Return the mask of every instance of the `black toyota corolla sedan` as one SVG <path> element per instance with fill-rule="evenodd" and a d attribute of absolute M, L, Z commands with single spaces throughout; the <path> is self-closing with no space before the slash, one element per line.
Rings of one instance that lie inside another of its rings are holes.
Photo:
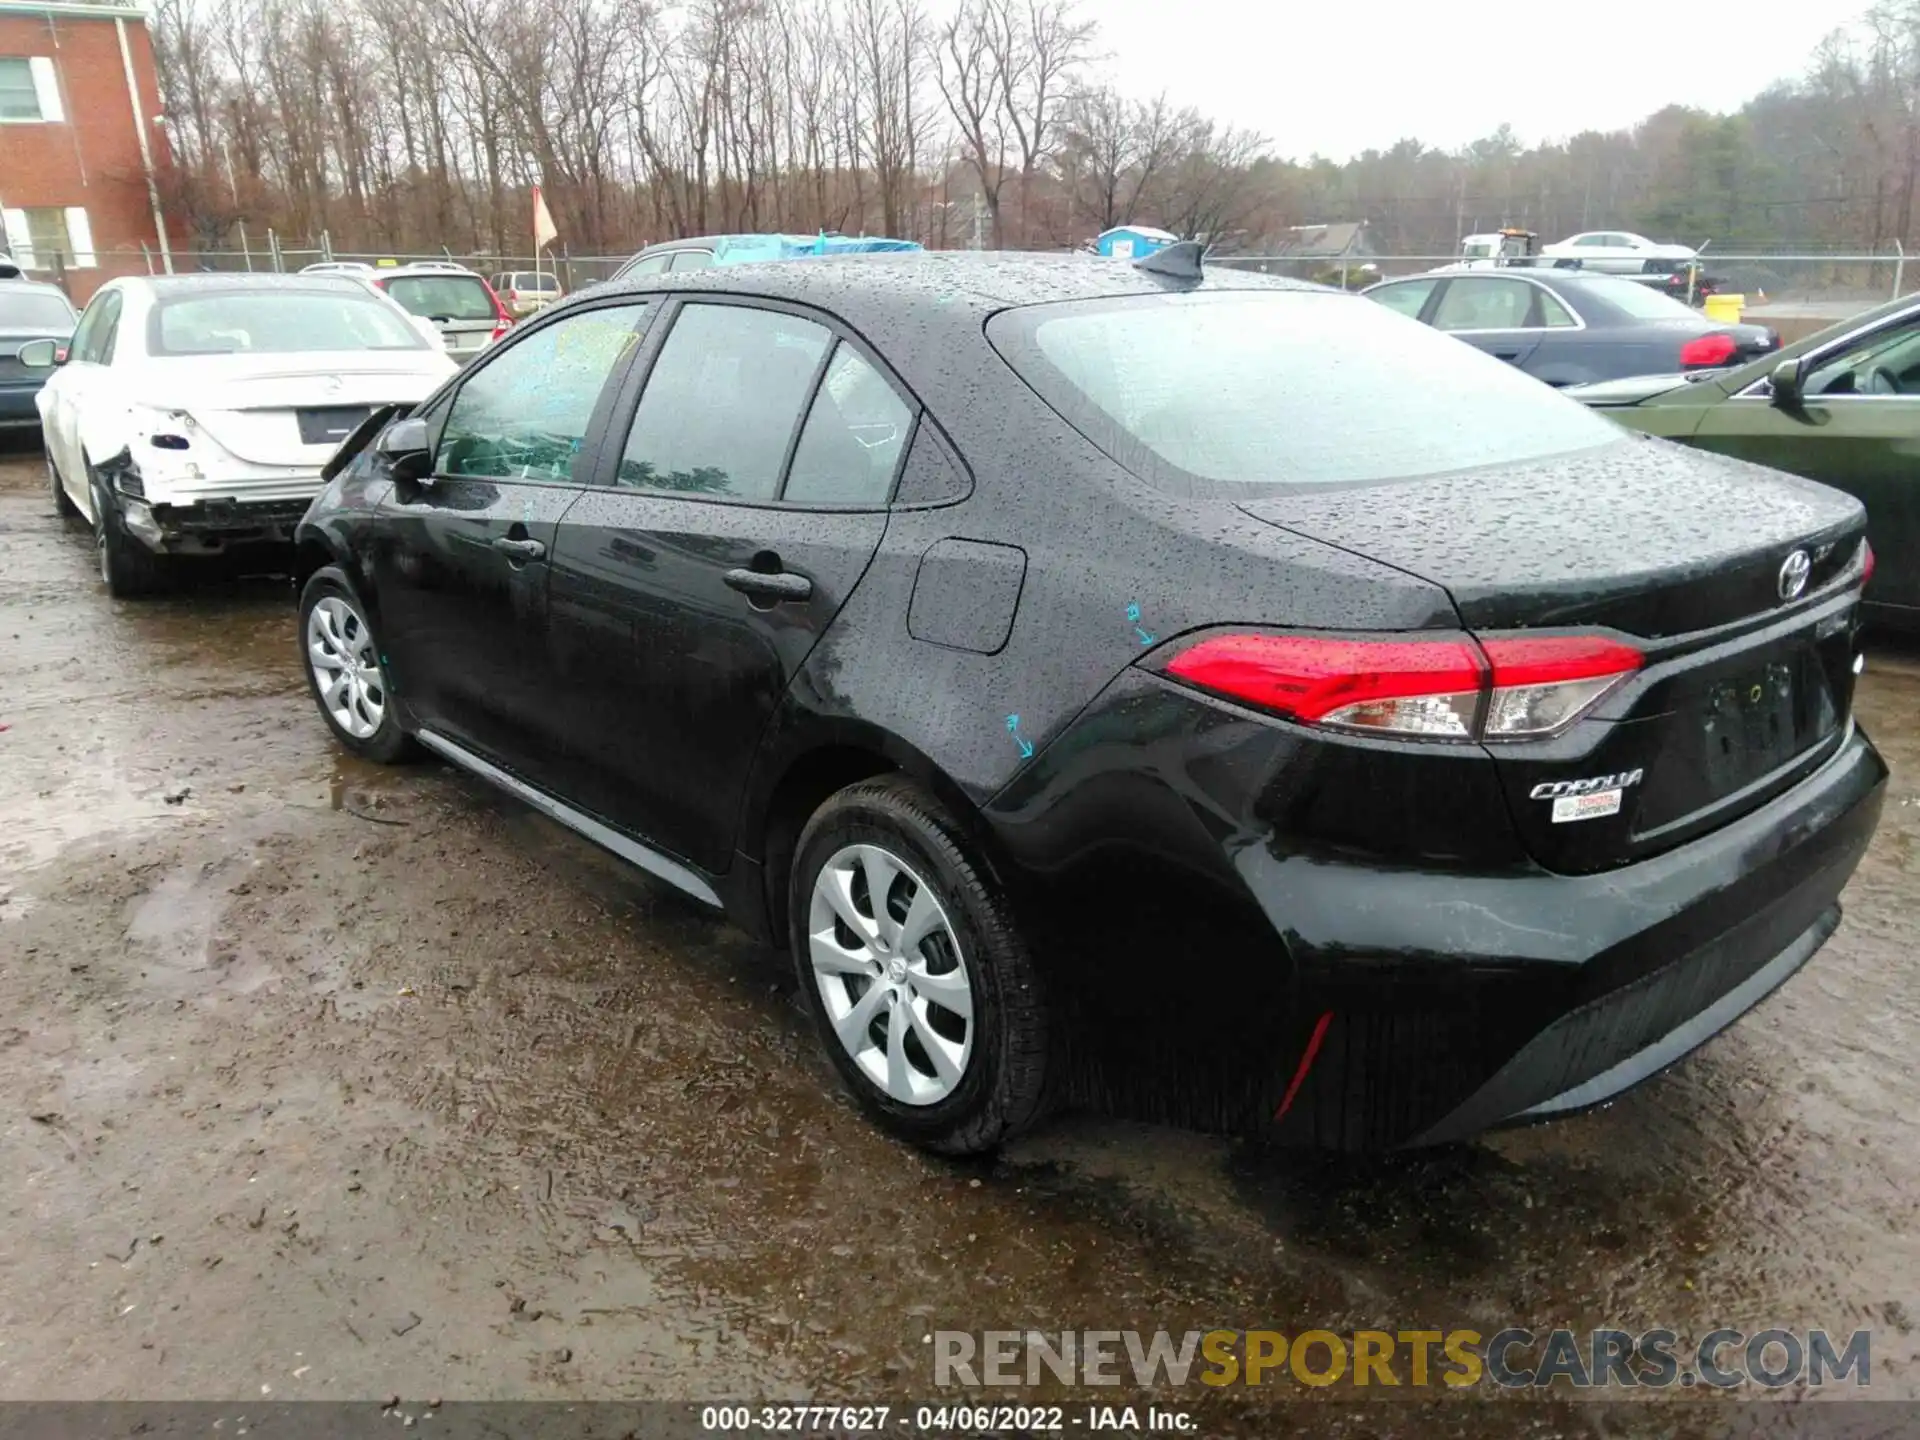
<path fill-rule="evenodd" d="M 1817 484 L 1631 434 L 1508 367 L 1366 299 L 1241 273 L 1207 274 L 1184 247 L 1135 265 L 1083 257 L 909 255 L 850 266 L 744 265 L 606 286 L 540 313 L 410 414 L 370 414 L 300 528 L 299 651 L 327 726 L 354 753 L 392 761 L 417 746 L 484 778 L 789 952 L 827 1052 L 866 1110 L 903 1137 L 946 1153 L 992 1148 L 1063 1100 L 1349 1150 L 1433 1143 L 1602 1103 L 1700 1045 L 1792 975 L 1836 928 L 1839 894 L 1876 826 L 1886 769 L 1851 715 L 1858 601 L 1869 562 L 1859 504 Z"/>

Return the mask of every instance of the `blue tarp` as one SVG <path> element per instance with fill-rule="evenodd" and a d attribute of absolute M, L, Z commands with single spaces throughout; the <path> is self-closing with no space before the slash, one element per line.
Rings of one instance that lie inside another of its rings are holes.
<path fill-rule="evenodd" d="M 880 238 L 767 234 L 726 236 L 715 245 L 715 264 L 734 264 L 852 253 L 911 252 L 924 249 L 918 242 Z"/>

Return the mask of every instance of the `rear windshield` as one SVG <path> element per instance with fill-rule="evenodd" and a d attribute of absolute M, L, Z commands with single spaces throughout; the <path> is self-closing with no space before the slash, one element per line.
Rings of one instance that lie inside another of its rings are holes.
<path fill-rule="evenodd" d="M 236 353 L 295 353 L 331 351 L 426 349 L 425 339 L 401 316 L 374 296 L 355 286 L 343 284 L 323 290 L 212 293 L 163 299 L 149 316 L 149 353 L 160 356 Z"/>
<path fill-rule="evenodd" d="M 1378 481 L 1529 461 L 1622 440 L 1619 427 L 1501 361 L 1377 304 L 1335 293 L 1240 291 L 1140 296 L 1030 307 L 1001 313 L 989 324 L 988 337 L 1010 365 L 1071 423 L 1118 461 L 1144 476 L 1188 489 L 1287 487 Z"/>
<path fill-rule="evenodd" d="M 0 329 L 43 329 L 50 333 L 67 334 L 73 329 L 75 317 L 72 309 L 58 293 L 27 291 L 0 290 Z"/>
<path fill-rule="evenodd" d="M 496 309 L 485 285 L 478 276 L 440 275 L 397 276 L 386 282 L 384 288 L 393 299 L 412 314 L 442 320 L 496 320 Z"/>
<path fill-rule="evenodd" d="M 556 290 L 558 286 L 556 276 L 544 273 L 536 274 L 530 272 L 515 274 L 512 278 L 512 289 L 548 292 Z"/>
<path fill-rule="evenodd" d="M 1662 291 L 1631 280 L 1617 279 L 1585 278 L 1569 286 L 1569 294 L 1577 302 L 1581 294 L 1592 294 L 1634 318 L 1651 320 L 1681 318 L 1699 322 L 1702 315 L 1681 301 Z"/>

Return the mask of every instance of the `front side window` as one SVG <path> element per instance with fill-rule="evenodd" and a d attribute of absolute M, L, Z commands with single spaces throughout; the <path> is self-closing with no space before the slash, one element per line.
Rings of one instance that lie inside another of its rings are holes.
<path fill-rule="evenodd" d="M 1526 282 L 1507 279 L 1456 279 L 1451 282 L 1440 300 L 1432 321 L 1436 328 L 1446 331 L 1473 331 L 1523 328 L 1527 325 L 1535 290 Z"/>
<path fill-rule="evenodd" d="M 388 294 L 411 314 L 440 321 L 494 321 L 497 317 L 496 308 L 485 283 L 477 276 L 435 275 L 395 276 L 385 286 Z"/>
<path fill-rule="evenodd" d="M 880 505 L 888 499 L 898 461 L 908 437 L 913 414 L 888 381 L 848 344 L 838 345 L 811 407 L 781 497 L 790 502 L 841 505 Z"/>
<path fill-rule="evenodd" d="M 823 325 L 786 313 L 736 305 L 688 304 L 680 312 L 652 368 L 627 439 L 617 473 L 617 484 L 633 488 L 764 501 L 776 499 L 786 452 L 833 336 Z"/>
<path fill-rule="evenodd" d="M 155 306 L 148 323 L 149 354 L 165 357 L 235 353 L 288 354 L 330 351 L 417 350 L 428 348 L 419 332 L 375 297 L 346 282 L 322 282 L 326 289 L 229 291 L 172 295 Z"/>
<path fill-rule="evenodd" d="M 1883 395 L 1920 393 L 1920 316 L 1883 328 L 1823 358 L 1808 372 L 1804 392 L 1810 396 Z"/>
<path fill-rule="evenodd" d="M 1366 293 L 1368 298 L 1410 318 L 1417 318 L 1438 282 L 1434 280 L 1416 280 L 1382 287 Z"/>
<path fill-rule="evenodd" d="M 564 482 L 571 480 L 592 416 L 610 377 L 635 346 L 647 306 L 636 304 L 592 309 L 543 327 L 492 355 L 462 383 L 451 404 L 436 447 L 436 471 L 443 475 Z"/>
<path fill-rule="evenodd" d="M 1619 426 L 1498 359 L 1425 326 L 1408 326 L 1379 307 L 1336 294 L 1249 290 L 1124 297 L 1036 306 L 1002 312 L 989 322 L 988 338 L 1001 355 L 1055 410 L 1123 466 L 1178 493 L 1245 494 L 1304 486 L 1389 480 L 1524 462 L 1625 441 Z"/>
<path fill-rule="evenodd" d="M 80 363 L 103 363 L 107 345 L 116 327 L 122 304 L 121 291 L 110 290 L 99 293 L 88 307 L 71 342 L 70 360 Z"/>

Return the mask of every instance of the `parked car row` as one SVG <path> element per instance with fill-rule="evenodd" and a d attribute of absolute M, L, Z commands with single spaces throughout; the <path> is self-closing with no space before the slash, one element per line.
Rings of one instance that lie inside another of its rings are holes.
<path fill-rule="evenodd" d="M 116 281 L 95 298 L 40 400 L 58 503 L 93 519 L 110 588 L 261 498 L 289 497 L 299 611 L 293 643 L 322 719 L 342 748 L 379 762 L 422 748 L 502 788 L 787 953 L 827 1053 L 857 1102 L 895 1135 L 948 1154 L 990 1149 L 1085 1093 L 1149 1115 L 1350 1150 L 1436 1143 L 1602 1104 L 1704 1043 L 1804 966 L 1838 924 L 1838 897 L 1878 823 L 1887 769 L 1852 715 L 1863 588 L 1875 567 L 1860 499 L 1720 453 L 1650 441 L 1496 356 L 1516 331 L 1529 361 L 1565 330 L 1676 370 L 1690 362 L 1672 316 L 1609 318 L 1604 277 L 1450 293 L 1506 274 L 1424 276 L 1357 296 L 1205 265 L 1190 242 L 1142 258 L 881 254 L 855 264 L 665 264 L 542 307 L 454 363 L 401 308 L 451 323 L 443 269 L 388 270 L 384 288 L 337 276 Z M 1920 373 L 1903 340 L 1871 328 L 1857 340 L 1756 359 L 1780 414 L 1899 395 Z M 1712 388 L 1733 406 L 1737 369 L 1643 394 L 1579 392 L 1648 415 Z"/>

